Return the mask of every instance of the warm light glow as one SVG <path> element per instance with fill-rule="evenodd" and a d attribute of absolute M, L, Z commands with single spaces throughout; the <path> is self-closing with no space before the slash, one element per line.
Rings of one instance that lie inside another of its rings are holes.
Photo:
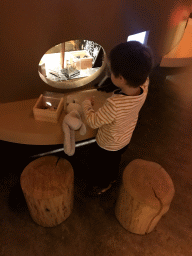
<path fill-rule="evenodd" d="M 60 53 L 53 53 L 51 54 L 47 54 L 43 55 L 42 60 L 41 58 L 41 63 L 45 63 L 46 70 L 46 74 L 48 77 L 49 71 L 50 70 L 51 70 L 55 68 L 55 67 L 59 68 L 60 66 Z"/>
<path fill-rule="evenodd" d="M 169 23 L 170 23 L 170 27 L 174 27 L 178 25 L 181 21 L 187 21 L 189 17 L 190 13 L 191 12 L 190 7 L 185 6 L 181 6 L 179 5 L 175 7 L 170 14 Z"/>
<path fill-rule="evenodd" d="M 190 64 L 192 60 L 192 19 L 189 19 L 187 25 L 187 27 L 185 28 L 183 36 L 179 43 L 167 54 L 163 57 L 160 65 L 162 66 L 177 67 L 186 66 L 190 65 Z"/>

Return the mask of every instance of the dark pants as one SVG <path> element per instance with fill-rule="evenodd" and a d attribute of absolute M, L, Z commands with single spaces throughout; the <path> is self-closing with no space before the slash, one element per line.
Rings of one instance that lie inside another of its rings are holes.
<path fill-rule="evenodd" d="M 90 186 L 94 186 L 107 187 L 111 181 L 115 181 L 118 177 L 119 171 L 119 166 L 121 159 L 121 155 L 124 153 L 128 146 L 127 146 L 120 150 L 116 151 L 111 151 L 105 150 L 98 146 L 96 142 L 86 146 L 81 147 L 76 149 L 75 154 L 71 159 L 74 166 L 74 171 L 76 176 L 83 178 Z"/>

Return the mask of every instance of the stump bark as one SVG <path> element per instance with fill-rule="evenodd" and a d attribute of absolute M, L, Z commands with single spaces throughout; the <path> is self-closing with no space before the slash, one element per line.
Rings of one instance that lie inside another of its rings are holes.
<path fill-rule="evenodd" d="M 123 227 L 127 230 L 133 233 L 139 234 L 143 234 L 150 233 L 154 228 L 162 216 L 168 211 L 175 192 L 174 187 L 172 180 L 166 171 L 158 164 L 154 162 L 147 161 L 140 159 L 136 159 L 129 164 L 125 169 L 123 174 L 123 178 L 115 208 L 115 214 L 118 220 Z"/>
<path fill-rule="evenodd" d="M 74 174 L 73 169 L 70 163 L 65 159 L 54 156 L 46 156 L 35 160 L 26 166 L 21 175 L 20 180 L 21 187 L 25 197 L 31 217 L 38 224 L 44 227 L 51 227 L 55 226 L 59 224 L 68 218 L 71 213 L 73 206 L 74 180 Z"/>

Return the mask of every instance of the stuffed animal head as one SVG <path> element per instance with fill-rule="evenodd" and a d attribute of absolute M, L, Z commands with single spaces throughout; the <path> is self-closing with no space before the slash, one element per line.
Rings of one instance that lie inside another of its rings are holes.
<path fill-rule="evenodd" d="M 82 117 L 83 111 L 81 105 L 77 99 L 73 98 L 74 97 L 70 95 L 67 97 L 66 108 L 66 112 L 69 113 L 73 110 L 77 110 Z"/>

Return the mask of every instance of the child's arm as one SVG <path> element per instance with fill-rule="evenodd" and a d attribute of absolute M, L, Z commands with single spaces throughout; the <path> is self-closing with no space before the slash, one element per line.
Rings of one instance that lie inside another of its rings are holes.
<path fill-rule="evenodd" d="M 95 129 L 100 127 L 106 124 L 112 123 L 115 119 L 116 113 L 116 107 L 114 103 L 111 100 L 107 99 L 104 105 L 101 108 L 100 107 L 96 113 L 92 107 L 91 100 L 87 99 L 83 101 L 82 106 L 85 118 L 87 123 L 91 128 Z"/>

